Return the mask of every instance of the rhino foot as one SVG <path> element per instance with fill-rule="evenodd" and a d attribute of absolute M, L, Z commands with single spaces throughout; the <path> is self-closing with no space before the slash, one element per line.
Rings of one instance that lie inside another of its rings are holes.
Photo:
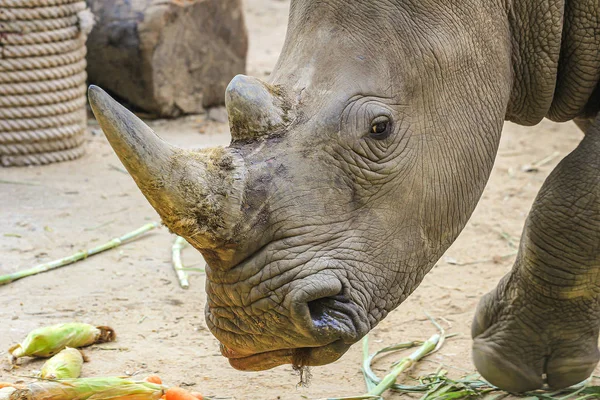
<path fill-rule="evenodd" d="M 473 360 L 480 374 L 491 383 L 510 392 L 519 393 L 542 388 L 561 389 L 585 380 L 593 371 L 600 357 L 597 346 L 599 319 L 598 295 L 589 298 L 559 299 L 542 297 L 523 282 L 527 280 L 514 271 L 505 276 L 496 289 L 484 296 L 478 306 L 472 328 L 473 342 Z"/>
<path fill-rule="evenodd" d="M 533 205 L 522 235 L 519 254 L 511 272 L 502 279 L 497 287 L 480 301 L 472 327 L 474 362 L 481 375 L 491 383 L 509 392 L 522 392 L 547 387 L 554 389 L 564 388 L 589 378 L 599 360 L 598 339 L 600 318 L 600 118 L 587 129 L 585 137 L 578 147 L 559 164 L 545 182 Z"/>

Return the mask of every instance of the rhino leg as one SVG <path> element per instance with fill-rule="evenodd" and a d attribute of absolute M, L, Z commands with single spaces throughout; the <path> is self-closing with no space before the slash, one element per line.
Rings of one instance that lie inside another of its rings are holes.
<path fill-rule="evenodd" d="M 578 118 L 573 120 L 574 122 L 584 133 L 588 131 L 590 128 L 593 122 L 594 122 L 593 119 L 582 118 Z"/>
<path fill-rule="evenodd" d="M 508 391 L 521 392 L 540 388 L 546 385 L 554 389 L 563 388 L 577 383 L 589 377 L 598 362 L 600 354 L 597 347 L 600 322 L 600 115 L 589 124 L 577 124 L 586 128 L 586 134 L 580 145 L 558 165 L 545 182 L 533 205 L 524 228 L 518 256 L 511 272 L 503 278 L 495 289 L 483 297 L 479 304 L 472 327 L 473 342 L 473 359 L 478 370 L 488 381 Z"/>

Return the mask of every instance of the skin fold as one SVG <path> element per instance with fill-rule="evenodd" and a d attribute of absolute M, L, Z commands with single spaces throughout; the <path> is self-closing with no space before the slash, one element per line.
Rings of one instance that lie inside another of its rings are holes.
<path fill-rule="evenodd" d="M 473 326 L 475 362 L 482 375 L 501 387 L 518 392 L 547 384 L 559 388 L 585 376 L 596 362 L 597 322 L 579 311 L 595 312 L 598 239 L 579 240 L 600 230 L 593 227 L 597 216 L 597 142 L 598 82 L 600 74 L 599 12 L 593 1 L 428 0 L 330 1 L 292 0 L 286 41 L 275 69 L 267 82 L 241 75 L 232 80 L 225 95 L 233 143 L 225 149 L 185 150 L 169 145 L 97 87 L 90 88 L 90 104 L 110 143 L 167 227 L 188 240 L 207 259 L 207 325 L 222 344 L 221 352 L 236 369 L 261 370 L 284 364 L 321 365 L 335 361 L 409 295 L 462 230 L 480 198 L 492 168 L 504 119 L 531 126 L 546 116 L 560 121 L 576 118 L 588 132 L 584 141 L 559 167 L 545 185 L 528 221 L 515 270 L 481 303 Z M 552 236 L 559 244 L 537 239 L 546 230 L 547 221 L 560 221 L 564 229 Z M 558 318 L 567 310 L 573 315 L 569 326 L 582 328 L 580 337 Z M 565 261 L 558 265 L 550 249 L 560 249 Z M 565 182 L 577 187 L 577 191 L 560 186 Z M 586 164 L 584 174 L 576 166 Z"/>

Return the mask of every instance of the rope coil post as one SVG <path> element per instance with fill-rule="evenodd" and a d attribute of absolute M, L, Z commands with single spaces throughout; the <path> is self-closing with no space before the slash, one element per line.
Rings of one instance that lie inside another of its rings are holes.
<path fill-rule="evenodd" d="M 87 121 L 86 100 L 86 51 L 85 42 L 93 24 L 93 19 L 83 0 L 0 0 L 0 166 L 17 166 L 40 165 L 74 159 L 83 156 Z"/>

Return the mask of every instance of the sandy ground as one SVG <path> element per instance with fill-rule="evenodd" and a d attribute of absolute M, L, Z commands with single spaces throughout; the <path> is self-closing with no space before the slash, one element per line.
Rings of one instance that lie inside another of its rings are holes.
<path fill-rule="evenodd" d="M 360 371 L 361 347 L 356 345 L 340 360 L 331 366 L 313 369 L 310 387 L 297 387 L 298 376 L 287 366 L 259 373 L 236 372 L 218 352 L 218 344 L 206 328 L 203 315 L 205 300 L 203 273 L 192 273 L 190 290 L 179 289 L 170 264 L 170 250 L 173 237 L 163 228 L 125 245 L 72 266 L 16 282 L 0 289 L 0 358 L 8 346 L 21 340 L 28 331 L 39 326 L 75 320 L 114 327 L 120 335 L 117 342 L 90 348 L 88 354 L 91 360 L 84 368 L 84 376 L 128 374 L 141 377 L 158 372 L 168 384 L 188 386 L 209 395 L 239 399 L 299 399 L 358 394 L 365 391 Z M 500 277 L 510 269 L 525 217 L 539 187 L 557 162 L 574 148 L 582 136 L 572 123 L 560 125 L 544 122 L 532 129 L 506 124 L 494 171 L 479 206 L 462 234 L 412 296 L 381 323 L 371 334 L 372 349 L 398 342 L 429 337 L 435 330 L 423 313 L 427 312 L 442 319 L 449 330 L 460 335 L 448 341 L 441 351 L 423 362 L 412 374 L 434 372 L 441 364 L 457 377 L 474 370 L 470 357 L 470 323 L 478 298 L 495 286 Z M 61 257 L 98 244 L 158 218 L 121 166 L 94 121 L 90 121 L 88 154 L 78 161 L 39 168 L 0 169 L 0 274 Z M 246 0 L 246 10 L 251 42 L 248 73 L 262 78 L 272 70 L 284 40 L 288 2 L 273 0 Z M 230 141 L 226 124 L 209 121 L 202 114 L 173 121 L 154 121 L 150 124 L 164 139 L 179 145 L 193 147 L 225 145 Z M 19 370 L 9 372 L 0 368 L 0 381 L 17 379 L 40 367 L 40 361 L 25 361 Z M 188 267 L 203 268 L 204 262 L 192 248 L 182 254 Z M 522 167 L 556 153 L 560 155 L 534 172 L 523 172 Z M 380 375 L 390 365 L 391 358 L 377 364 Z"/>

